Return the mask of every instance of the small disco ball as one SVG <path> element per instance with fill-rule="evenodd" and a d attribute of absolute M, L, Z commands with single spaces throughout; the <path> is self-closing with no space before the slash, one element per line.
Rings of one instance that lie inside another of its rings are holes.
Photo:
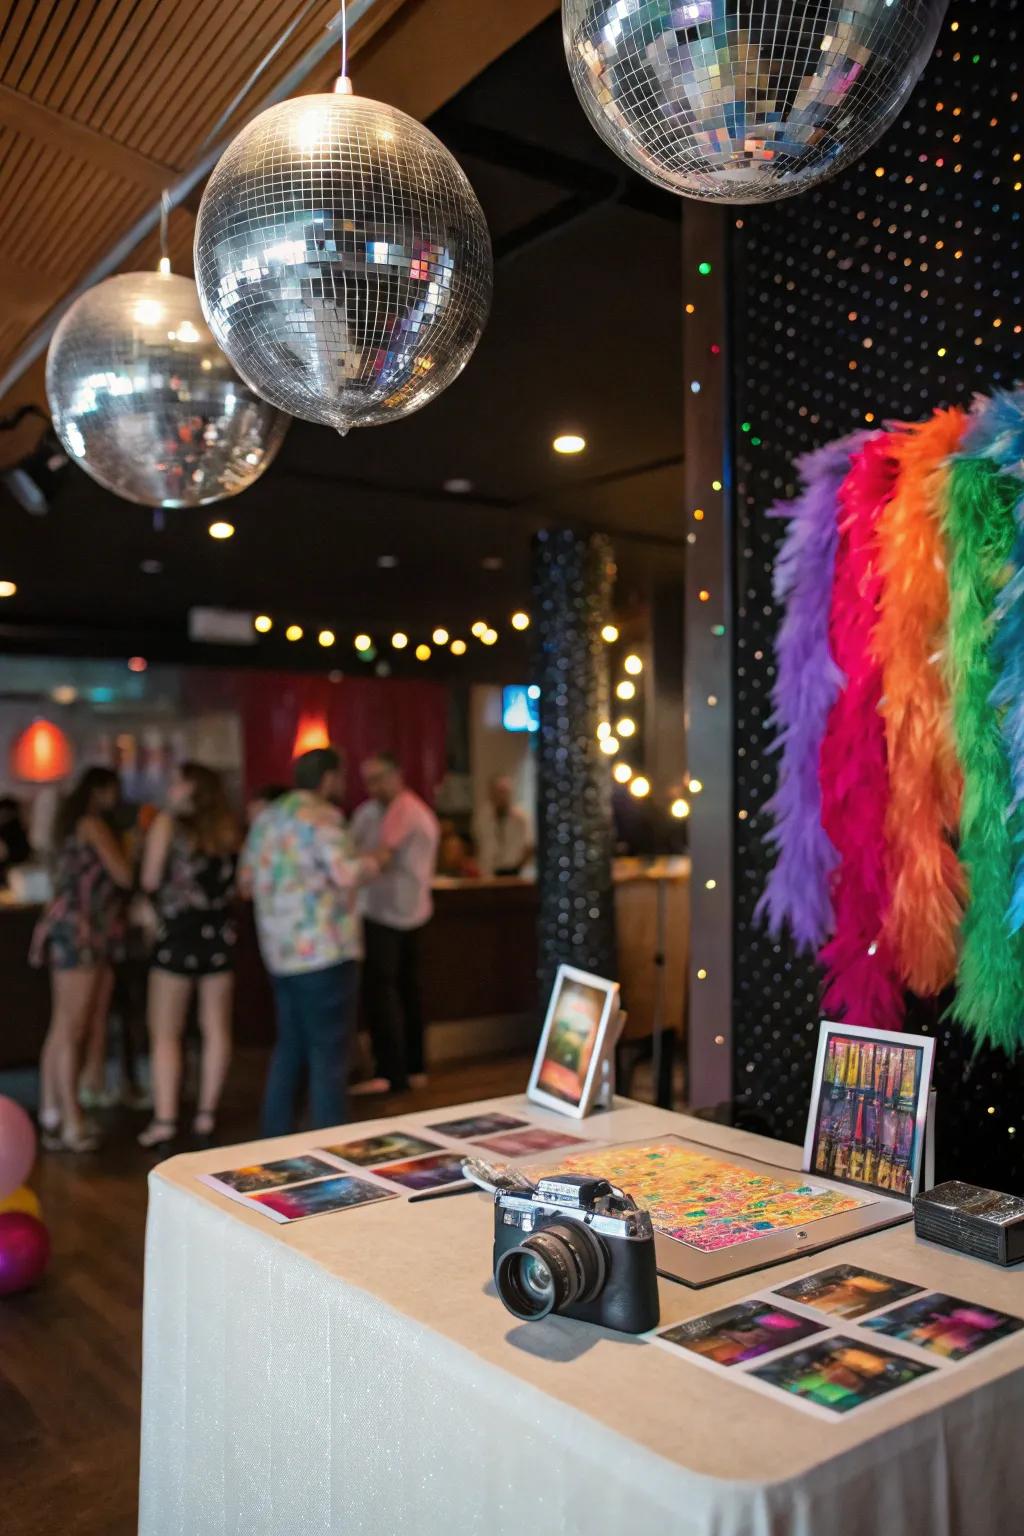
<path fill-rule="evenodd" d="M 263 398 L 282 409 L 345 433 L 350 427 L 387 423 L 419 409 L 446 388 L 464 369 L 482 333 L 490 305 L 493 276 L 489 229 L 471 185 L 454 158 L 422 124 L 388 105 L 340 92 L 290 99 L 263 112 L 238 135 L 215 168 L 201 202 L 195 236 L 195 271 L 204 312 L 219 343 L 239 372 Z"/>
<path fill-rule="evenodd" d="M 706 201 L 751 203 L 778 200 L 821 182 L 863 154 L 889 125 L 913 89 L 932 51 L 947 0 L 563 0 L 563 37 L 573 85 L 595 129 L 621 159 L 650 180 L 674 192 Z"/>
<path fill-rule="evenodd" d="M 70 456 L 102 485 L 126 499 L 152 507 L 202 506 L 236 495 L 256 481 L 276 456 L 289 422 L 243 385 L 217 346 L 201 312 L 195 283 L 183 276 L 159 272 L 138 272 L 113 276 L 90 289 L 73 304 L 54 332 L 47 357 L 46 388 L 55 429 Z"/>

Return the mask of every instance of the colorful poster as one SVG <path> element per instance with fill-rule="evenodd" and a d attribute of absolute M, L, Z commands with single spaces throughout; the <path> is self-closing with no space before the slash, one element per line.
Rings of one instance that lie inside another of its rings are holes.
<path fill-rule="evenodd" d="M 836 1414 L 844 1414 L 859 1409 L 901 1387 L 906 1386 L 932 1373 L 934 1367 L 850 1338 L 831 1336 L 750 1369 L 750 1377 L 815 1407 Z"/>
<path fill-rule="evenodd" d="M 856 1319 L 919 1292 L 922 1288 L 916 1285 L 843 1263 L 776 1288 L 776 1294 L 819 1311 L 848 1320 Z"/>
<path fill-rule="evenodd" d="M 390 1180 L 413 1192 L 420 1192 L 436 1189 L 465 1180 L 462 1170 L 463 1153 L 455 1151 L 441 1151 L 431 1156 L 391 1163 L 374 1167 L 373 1172 L 379 1177 Z"/>
<path fill-rule="evenodd" d="M 353 1208 L 384 1199 L 396 1198 L 390 1192 L 351 1176 L 345 1175 L 322 1179 L 310 1183 L 248 1196 L 245 1203 L 260 1207 L 275 1220 L 287 1222 L 315 1215 Z"/>
<path fill-rule="evenodd" d="M 824 1325 L 760 1300 L 749 1300 L 676 1325 L 659 1334 L 658 1338 L 722 1366 L 735 1366 L 796 1343 L 823 1331 Z"/>
<path fill-rule="evenodd" d="M 867 1320 L 863 1326 L 886 1336 L 912 1344 L 952 1361 L 964 1360 L 985 1347 L 1008 1337 L 1024 1327 L 1024 1320 L 997 1310 L 942 1294 L 932 1293 L 915 1299 L 881 1316 Z"/>
<path fill-rule="evenodd" d="M 608 1002 L 607 991 L 564 978 L 556 999 L 537 1086 L 554 1097 L 577 1107 L 581 1103 L 600 1023 Z"/>
<path fill-rule="evenodd" d="M 859 1208 L 868 1202 L 851 1192 L 826 1190 L 807 1182 L 803 1175 L 786 1176 L 772 1171 L 755 1171 L 667 1138 L 663 1141 L 566 1155 L 555 1167 L 549 1164 L 541 1171 L 591 1174 L 606 1178 L 633 1196 L 649 1212 L 656 1231 L 704 1252 L 711 1252 Z"/>
<path fill-rule="evenodd" d="M 214 1187 L 220 1186 L 239 1194 L 249 1194 L 308 1181 L 337 1172 L 332 1165 L 312 1155 L 302 1155 L 266 1163 L 249 1165 L 201 1177 L 202 1181 Z"/>
<path fill-rule="evenodd" d="M 427 1128 L 455 1139 L 472 1140 L 484 1136 L 524 1127 L 528 1123 L 503 1113 L 489 1112 L 431 1125 Z"/>
<path fill-rule="evenodd" d="M 412 1158 L 424 1153 L 441 1151 L 439 1144 L 395 1129 L 389 1133 L 383 1133 L 323 1148 L 326 1152 L 345 1161 L 361 1166 L 369 1166 L 391 1160 Z"/>
<path fill-rule="evenodd" d="M 584 1139 L 564 1132 L 538 1127 L 527 1126 L 521 1130 L 489 1138 L 480 1138 L 475 1144 L 506 1157 L 517 1157 L 570 1145 L 585 1145 Z"/>
<path fill-rule="evenodd" d="M 919 1098 L 922 1092 L 924 1048 L 866 1040 L 833 1032 L 828 1038 L 810 1162 L 811 1170 L 829 1178 L 849 1181 L 908 1198 L 911 1194 L 918 1133 L 917 1122 Z"/>

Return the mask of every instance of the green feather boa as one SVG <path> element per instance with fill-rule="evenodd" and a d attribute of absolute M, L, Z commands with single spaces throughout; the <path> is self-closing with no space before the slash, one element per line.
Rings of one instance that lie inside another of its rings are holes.
<path fill-rule="evenodd" d="M 1016 820 L 1009 815 L 1012 801 L 1010 769 L 997 715 L 990 702 L 997 675 L 991 652 L 994 601 L 1011 552 L 1015 529 L 1013 507 L 1021 492 L 1018 482 L 1000 474 L 990 460 L 967 456 L 953 458 L 948 484 L 944 526 L 949 546 L 950 617 L 947 663 L 953 702 L 954 726 L 963 779 L 960 856 L 967 872 L 970 896 L 964 920 L 954 1016 L 982 1043 L 1013 1053 L 1024 1039 L 1024 933 L 1010 934 L 1006 920 L 1013 892 Z"/>

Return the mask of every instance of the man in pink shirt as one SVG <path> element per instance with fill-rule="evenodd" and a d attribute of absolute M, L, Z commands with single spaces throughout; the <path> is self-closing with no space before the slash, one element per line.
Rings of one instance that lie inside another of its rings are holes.
<path fill-rule="evenodd" d="M 406 787 L 395 757 L 380 752 L 362 763 L 362 777 L 370 797 L 353 815 L 350 833 L 355 850 L 362 855 L 387 854 L 386 868 L 362 893 L 365 938 L 364 993 L 378 1076 L 352 1090 L 356 1092 L 400 1092 L 424 1085 L 424 1027 L 418 981 L 418 933 L 433 915 L 432 889 L 440 832 L 438 820 L 422 799 Z"/>

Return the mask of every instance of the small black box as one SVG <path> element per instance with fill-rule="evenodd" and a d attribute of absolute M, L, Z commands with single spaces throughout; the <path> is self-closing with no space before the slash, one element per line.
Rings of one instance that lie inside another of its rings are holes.
<path fill-rule="evenodd" d="M 958 1181 L 948 1181 L 916 1197 L 914 1203 L 915 1232 L 918 1236 L 997 1264 L 1010 1265 L 1024 1260 L 1024 1199 Z"/>

